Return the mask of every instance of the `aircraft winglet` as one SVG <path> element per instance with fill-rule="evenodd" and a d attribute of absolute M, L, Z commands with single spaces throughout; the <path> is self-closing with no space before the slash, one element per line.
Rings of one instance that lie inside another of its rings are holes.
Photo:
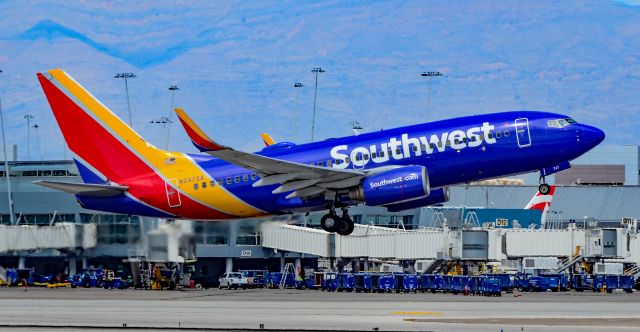
<path fill-rule="evenodd" d="M 276 144 L 275 140 L 268 134 L 266 133 L 262 133 L 261 136 L 265 145 L 266 146 L 270 146 Z"/>
<path fill-rule="evenodd" d="M 218 144 L 208 137 L 196 123 L 188 116 L 184 110 L 180 108 L 176 108 L 175 111 L 180 121 L 189 137 L 194 145 L 202 152 L 212 151 L 216 151 L 226 149 L 226 147 Z"/>

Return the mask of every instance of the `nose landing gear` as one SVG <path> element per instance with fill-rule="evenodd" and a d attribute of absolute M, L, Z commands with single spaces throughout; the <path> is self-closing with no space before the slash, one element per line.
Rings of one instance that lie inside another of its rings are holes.
<path fill-rule="evenodd" d="M 320 225 L 322 229 L 328 232 L 335 232 L 339 234 L 344 236 L 349 235 L 353 232 L 354 228 L 354 224 L 352 220 L 348 214 L 348 208 L 342 208 L 342 216 L 339 218 L 333 206 L 330 209 L 329 213 L 324 215 L 321 219 Z"/>
<path fill-rule="evenodd" d="M 546 182 L 546 180 L 544 176 L 540 176 L 540 181 L 539 179 L 540 184 L 538 189 L 539 191 L 542 195 L 546 195 L 550 193 L 551 189 L 549 185 Z"/>

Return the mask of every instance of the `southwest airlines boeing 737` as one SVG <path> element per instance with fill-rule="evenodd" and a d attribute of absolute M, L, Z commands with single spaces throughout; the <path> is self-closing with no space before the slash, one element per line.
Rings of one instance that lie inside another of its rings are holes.
<path fill-rule="evenodd" d="M 387 207 L 392 212 L 447 202 L 449 185 L 536 171 L 540 172 L 540 193 L 547 194 L 550 190 L 544 176 L 569 168 L 569 162 L 598 145 L 605 138 L 602 130 L 578 122 L 566 115 L 545 112 L 519 111 L 470 116 L 297 145 L 286 142 L 272 144 L 257 153 L 242 152 L 220 144 L 209 138 L 182 109 L 176 109 L 177 115 L 193 143 L 203 154 L 190 154 L 159 149 L 140 136 L 64 71 L 56 69 L 36 74 L 63 135 L 72 153 L 84 183 L 70 183 L 39 181 L 41 185 L 74 194 L 81 207 L 108 212 L 175 219 L 214 220 L 245 218 L 323 210 L 329 210 L 321 219 L 321 226 L 326 231 L 348 236 L 355 228 L 346 208 L 358 204 Z"/>

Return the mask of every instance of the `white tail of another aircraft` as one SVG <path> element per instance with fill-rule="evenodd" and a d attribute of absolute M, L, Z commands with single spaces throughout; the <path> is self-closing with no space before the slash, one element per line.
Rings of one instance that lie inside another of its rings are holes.
<path fill-rule="evenodd" d="M 541 222 L 541 227 L 544 228 L 547 216 L 549 212 L 550 205 L 555 191 L 555 186 L 550 186 L 550 190 L 548 194 L 543 194 L 539 192 L 536 193 L 526 206 L 525 209 L 540 210 L 542 211 Z"/>

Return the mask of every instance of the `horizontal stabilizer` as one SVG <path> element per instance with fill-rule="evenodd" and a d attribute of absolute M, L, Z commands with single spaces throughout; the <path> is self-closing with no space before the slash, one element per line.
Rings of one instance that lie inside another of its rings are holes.
<path fill-rule="evenodd" d="M 47 181 L 35 181 L 32 183 L 39 185 L 69 193 L 85 196 L 100 197 L 108 197 L 122 194 L 129 188 L 124 186 L 117 186 L 105 184 L 96 184 L 74 183 Z"/>

